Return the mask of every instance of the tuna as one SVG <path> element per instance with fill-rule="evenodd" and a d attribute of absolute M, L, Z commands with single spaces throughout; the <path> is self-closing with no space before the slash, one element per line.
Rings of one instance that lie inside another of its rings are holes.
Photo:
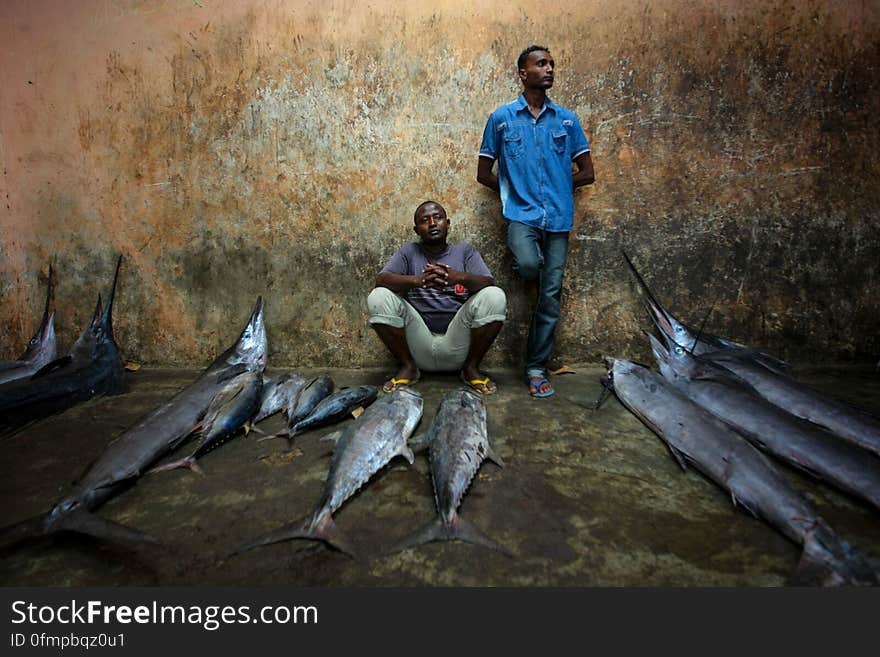
<path fill-rule="evenodd" d="M 359 409 L 364 409 L 376 400 L 378 392 L 378 387 L 370 385 L 361 385 L 356 387 L 340 389 L 321 400 L 309 415 L 290 426 L 290 436 L 292 437 L 310 429 L 321 427 L 341 421 L 351 416 Z"/>
<path fill-rule="evenodd" d="M 488 438 L 486 409 L 482 395 L 470 388 L 460 388 L 447 394 L 441 402 L 426 436 L 429 452 L 432 480 L 438 516 L 436 520 L 401 543 L 392 552 L 434 541 L 461 540 L 502 552 L 508 556 L 512 556 L 509 550 L 487 536 L 473 525 L 458 515 L 458 509 L 474 477 L 486 458 L 502 468 L 504 463 L 493 451 Z"/>
<path fill-rule="evenodd" d="M 291 400 L 286 409 L 289 430 L 300 421 L 309 416 L 319 403 L 333 392 L 334 384 L 332 378 L 326 375 L 321 375 L 310 380 L 299 392 L 296 397 Z"/>
<path fill-rule="evenodd" d="M 795 491 L 769 460 L 742 437 L 710 413 L 696 405 L 655 372 L 626 360 L 609 359 L 609 379 L 616 395 L 624 405 L 665 442 L 682 469 L 689 463 L 730 494 L 734 505 L 739 505 L 766 521 L 789 539 L 802 546 L 802 555 L 792 583 L 816 583 L 826 585 L 878 585 L 878 577 L 865 558 L 834 532 L 801 494 Z"/>
<path fill-rule="evenodd" d="M 261 405 L 256 417 L 252 420 L 256 424 L 269 417 L 287 408 L 287 407 L 305 385 L 307 381 L 303 376 L 296 372 L 287 372 L 275 378 L 264 377 L 264 381 Z"/>
<path fill-rule="evenodd" d="M 321 540 L 350 556 L 354 556 L 354 552 L 333 521 L 332 515 L 350 497 L 369 481 L 371 477 L 395 457 L 402 456 L 412 465 L 414 456 L 407 442 L 422 416 L 423 404 L 421 394 L 404 385 L 374 403 L 343 431 L 336 445 L 328 474 L 317 509 L 312 515 L 282 527 L 238 548 L 235 554 L 261 546 L 298 538 Z"/>
<path fill-rule="evenodd" d="M 165 471 L 185 467 L 197 473 L 203 474 L 197 462 L 199 458 L 233 438 L 242 428 L 246 435 L 250 430 L 254 418 L 260 409 L 263 388 L 262 369 L 258 363 L 254 363 L 256 369 L 244 371 L 230 379 L 217 393 L 206 411 L 199 430 L 201 438 L 199 446 L 187 457 L 155 468 L 149 472 Z"/>

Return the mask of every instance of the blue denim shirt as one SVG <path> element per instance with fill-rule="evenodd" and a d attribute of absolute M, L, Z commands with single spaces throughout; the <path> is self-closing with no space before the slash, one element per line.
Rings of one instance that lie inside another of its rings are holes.
<path fill-rule="evenodd" d="M 498 174 L 503 215 L 506 219 L 541 228 L 550 232 L 569 232 L 573 227 L 574 205 L 572 178 L 572 161 L 591 149 L 575 113 L 546 99 L 544 107 L 536 120 L 532 115 L 524 98 L 521 94 L 516 100 L 498 108 L 490 115 L 485 127 L 479 156 L 498 160 Z"/>

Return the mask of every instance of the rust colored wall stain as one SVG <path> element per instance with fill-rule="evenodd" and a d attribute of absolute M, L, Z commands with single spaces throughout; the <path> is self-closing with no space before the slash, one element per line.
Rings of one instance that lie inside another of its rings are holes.
<path fill-rule="evenodd" d="M 411 210 L 427 197 L 444 203 L 452 220 L 452 238 L 478 246 L 510 300 L 510 319 L 488 364 L 520 362 L 531 300 L 512 274 L 498 198 L 475 182 L 476 156 L 488 112 L 520 92 L 513 65 L 520 49 L 534 41 L 551 47 L 559 66 L 552 98 L 576 111 L 591 141 L 598 182 L 577 194 L 558 345 L 568 361 L 594 360 L 607 353 L 647 358 L 643 317 L 619 252 L 626 249 L 665 302 L 686 321 L 796 360 L 864 360 L 880 352 L 880 129 L 875 118 L 880 112 L 880 10 L 875 3 L 786 0 L 731 2 L 668 0 L 651 3 L 561 2 L 539 9 L 527 2 L 445 0 L 423 8 L 388 0 L 374 2 L 285 0 L 121 2 L 16 1 L 0 5 L 2 209 L 0 268 L 0 358 L 18 354 L 40 317 L 49 260 L 57 264 L 58 333 L 64 349 L 86 324 L 98 292 L 106 295 L 117 253 L 125 256 L 114 329 L 127 359 L 164 364 L 203 364 L 235 338 L 259 293 L 266 297 L 272 366 L 340 366 L 385 364 L 387 357 L 366 323 L 365 298 L 376 274 L 398 245 L 412 239 Z"/>

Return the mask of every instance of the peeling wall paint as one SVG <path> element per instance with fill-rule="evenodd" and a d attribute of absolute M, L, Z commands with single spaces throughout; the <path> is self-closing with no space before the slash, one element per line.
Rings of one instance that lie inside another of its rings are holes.
<path fill-rule="evenodd" d="M 266 296 L 272 366 L 371 366 L 389 360 L 366 323 L 365 299 L 375 275 L 399 244 L 412 238 L 411 211 L 425 197 L 441 200 L 452 218 L 452 238 L 477 245 L 510 298 L 510 318 L 488 363 L 519 363 L 530 303 L 524 285 L 512 276 L 498 199 L 475 182 L 476 155 L 487 114 L 519 93 L 513 61 L 525 44 L 549 45 L 560 67 L 551 97 L 577 112 L 592 144 L 598 182 L 578 192 L 558 344 L 566 360 L 594 360 L 606 354 L 646 357 L 645 324 L 619 250 L 626 249 L 669 308 L 689 322 L 742 341 L 757 343 L 795 360 L 858 361 L 880 354 L 879 114 L 880 6 L 872 2 L 786 1 L 558 2 L 549 7 L 501 0 L 435 2 L 425 8 L 394 1 L 114 1 L 11 0 L 0 5 L 0 156 L 3 168 L 0 273 L 0 358 L 20 353 L 41 312 L 50 258 L 57 266 L 58 333 L 64 348 L 85 325 L 98 292 L 108 291 L 116 254 L 125 255 L 114 328 L 126 358 L 152 363 L 196 364 L 209 360 L 237 334 L 258 294 Z"/>

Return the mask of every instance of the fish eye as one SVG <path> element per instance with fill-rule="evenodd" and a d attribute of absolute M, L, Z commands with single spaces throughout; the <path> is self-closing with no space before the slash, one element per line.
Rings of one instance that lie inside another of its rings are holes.
<path fill-rule="evenodd" d="M 683 353 L 683 349 L 679 346 L 676 346 L 674 352 L 675 350 L 675 353 L 680 355 Z"/>
<path fill-rule="evenodd" d="M 683 331 L 683 328 L 679 326 L 675 328 L 675 332 L 680 333 Z"/>
<path fill-rule="evenodd" d="M 32 338 L 29 344 L 33 346 L 35 346 L 38 342 L 38 338 L 34 337 L 35 338 Z"/>

